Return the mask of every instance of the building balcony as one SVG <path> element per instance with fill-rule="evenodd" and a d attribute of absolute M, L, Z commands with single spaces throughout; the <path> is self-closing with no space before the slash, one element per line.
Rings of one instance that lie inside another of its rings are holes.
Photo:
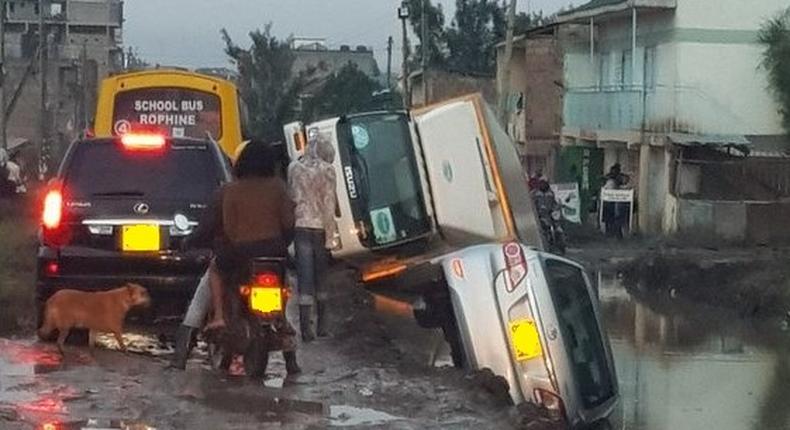
<path fill-rule="evenodd" d="M 641 141 L 644 133 L 652 133 L 721 136 L 740 136 L 760 133 L 728 107 L 696 87 L 657 87 L 651 88 L 621 86 L 605 88 L 573 88 L 566 91 L 563 108 L 564 118 L 563 136 L 600 141 L 610 140 L 636 144 Z"/>

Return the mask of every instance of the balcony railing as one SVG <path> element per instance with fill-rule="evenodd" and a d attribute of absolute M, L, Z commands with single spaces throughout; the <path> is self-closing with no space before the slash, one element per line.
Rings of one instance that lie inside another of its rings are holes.
<path fill-rule="evenodd" d="M 668 133 L 673 132 L 704 134 L 757 134 L 750 125 L 725 105 L 696 87 L 658 87 L 646 89 L 625 86 L 605 88 L 572 88 L 566 92 L 564 102 L 564 123 L 566 127 L 588 130 L 644 131 Z"/>

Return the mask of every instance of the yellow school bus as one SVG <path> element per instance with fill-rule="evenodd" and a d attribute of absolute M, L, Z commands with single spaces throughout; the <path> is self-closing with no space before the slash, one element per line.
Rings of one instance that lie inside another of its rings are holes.
<path fill-rule="evenodd" d="M 115 75 L 104 79 L 101 84 L 94 126 L 94 132 L 97 137 L 111 137 L 139 131 L 147 132 L 156 131 L 172 136 L 216 140 L 229 157 L 233 158 L 237 147 L 242 143 L 244 126 L 246 122 L 246 109 L 235 84 L 222 78 L 176 69 L 155 69 Z"/>

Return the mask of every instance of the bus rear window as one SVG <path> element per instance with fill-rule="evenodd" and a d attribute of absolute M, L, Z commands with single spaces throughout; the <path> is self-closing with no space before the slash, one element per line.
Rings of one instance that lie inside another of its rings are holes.
<path fill-rule="evenodd" d="M 137 130 L 156 130 L 164 132 L 174 137 L 184 137 L 204 139 L 209 135 L 215 140 L 221 138 L 221 104 L 218 96 L 200 91 L 178 88 L 147 88 L 125 91 L 116 95 L 113 108 L 113 134 L 118 135 Z"/>

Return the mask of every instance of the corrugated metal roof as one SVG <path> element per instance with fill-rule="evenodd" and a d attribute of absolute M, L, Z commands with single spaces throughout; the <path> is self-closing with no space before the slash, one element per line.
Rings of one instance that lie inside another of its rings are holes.
<path fill-rule="evenodd" d="M 591 1 L 576 8 L 560 13 L 560 15 L 565 15 L 587 10 L 595 9 L 595 8 L 623 3 L 627 3 L 627 0 L 591 0 Z"/>

